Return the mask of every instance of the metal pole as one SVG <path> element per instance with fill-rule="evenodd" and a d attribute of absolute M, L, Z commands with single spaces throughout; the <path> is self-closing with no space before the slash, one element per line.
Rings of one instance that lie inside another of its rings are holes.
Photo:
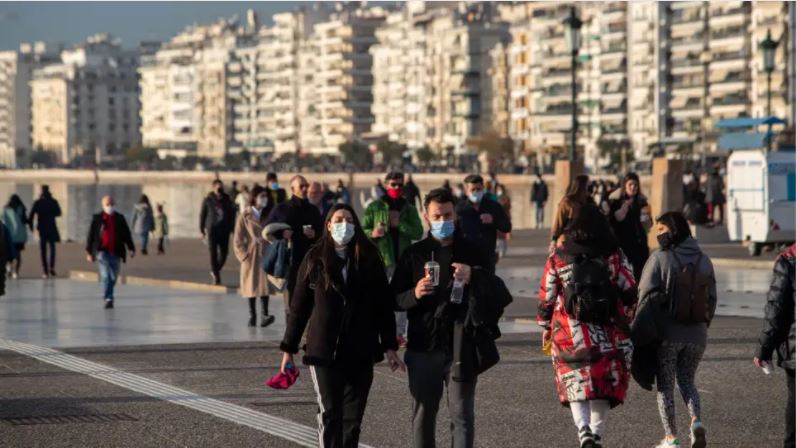
<path fill-rule="evenodd" d="M 576 88 L 577 84 L 576 77 L 577 50 L 572 50 L 572 83 L 571 87 L 572 105 L 572 117 L 571 142 L 569 160 L 573 162 L 576 160 L 576 150 L 578 125 L 577 116 L 577 93 Z"/>
<path fill-rule="evenodd" d="M 772 93 L 771 88 L 771 83 L 772 71 L 768 69 L 767 74 L 767 115 L 769 119 L 772 115 L 771 104 Z M 772 137 L 771 135 L 772 125 L 770 122 L 768 126 L 767 141 L 767 152 L 770 152 L 772 149 Z"/>

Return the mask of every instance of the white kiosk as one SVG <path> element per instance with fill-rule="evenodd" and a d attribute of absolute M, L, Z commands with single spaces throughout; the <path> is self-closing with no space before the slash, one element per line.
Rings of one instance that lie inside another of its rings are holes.
<path fill-rule="evenodd" d="M 731 241 L 747 241 L 750 255 L 759 256 L 764 245 L 792 244 L 796 238 L 796 151 L 779 151 L 767 152 L 756 150 L 735 150 L 728 159 L 727 168 L 727 225 Z"/>

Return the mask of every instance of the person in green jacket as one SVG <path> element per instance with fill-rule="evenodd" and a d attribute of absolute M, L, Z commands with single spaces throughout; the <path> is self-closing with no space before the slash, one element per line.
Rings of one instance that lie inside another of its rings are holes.
<path fill-rule="evenodd" d="M 363 230 L 379 249 L 385 265 L 388 278 L 391 278 L 400 255 L 416 240 L 420 240 L 424 231 L 417 209 L 403 197 L 404 175 L 400 172 L 389 172 L 385 178 L 386 195 L 370 203 L 365 211 L 362 223 Z M 396 312 L 398 342 L 405 346 L 407 325 L 406 312 Z"/>

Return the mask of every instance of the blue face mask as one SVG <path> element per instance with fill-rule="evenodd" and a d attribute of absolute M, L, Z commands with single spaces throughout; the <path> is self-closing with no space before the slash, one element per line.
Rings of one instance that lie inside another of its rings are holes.
<path fill-rule="evenodd" d="M 272 190 L 276 190 L 280 187 L 279 186 L 278 182 L 272 182 L 270 185 L 270 186 Z"/>
<path fill-rule="evenodd" d="M 434 238 L 438 240 L 442 240 L 449 239 L 453 234 L 455 229 L 455 225 L 453 220 L 447 220 L 443 221 L 431 221 L 431 233 Z"/>
<path fill-rule="evenodd" d="M 468 198 L 471 202 L 475 204 L 480 203 L 484 195 L 484 191 L 478 191 L 471 193 L 468 197 Z"/>

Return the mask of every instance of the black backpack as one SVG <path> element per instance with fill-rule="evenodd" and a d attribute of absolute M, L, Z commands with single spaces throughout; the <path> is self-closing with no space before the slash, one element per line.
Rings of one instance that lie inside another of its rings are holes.
<path fill-rule="evenodd" d="M 607 324 L 615 314 L 616 308 L 616 291 L 611 282 L 610 273 L 607 261 L 600 257 L 590 257 L 583 255 L 578 255 L 572 265 L 571 280 L 564 290 L 565 306 L 568 314 L 580 322 Z"/>
<path fill-rule="evenodd" d="M 702 257 L 701 252 L 693 262 L 684 264 L 673 251 L 666 251 L 675 259 L 677 268 L 674 273 L 674 289 L 671 293 L 670 314 L 675 320 L 685 323 L 696 323 L 709 322 L 709 300 L 712 277 L 698 271 Z"/>

